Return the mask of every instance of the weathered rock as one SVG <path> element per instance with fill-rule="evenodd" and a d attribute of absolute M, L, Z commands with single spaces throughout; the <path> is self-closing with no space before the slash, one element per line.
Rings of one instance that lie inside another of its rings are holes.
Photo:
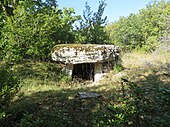
<path fill-rule="evenodd" d="M 89 92 L 79 92 L 77 93 L 80 99 L 94 98 L 102 96 L 100 94 Z"/>
<path fill-rule="evenodd" d="M 76 77 L 81 78 L 87 80 L 99 81 L 105 71 L 105 70 L 109 70 L 114 67 L 113 66 L 118 60 L 119 56 L 119 52 L 120 52 L 119 48 L 113 45 L 101 45 L 83 44 L 64 44 L 60 45 L 56 45 L 52 50 L 52 58 L 54 61 L 58 61 L 63 63 L 66 64 L 66 70 L 70 76 L 72 78 Z"/>
<path fill-rule="evenodd" d="M 111 61 L 116 60 L 119 55 L 119 48 L 113 45 L 91 45 L 83 44 L 85 45 L 80 44 L 76 45 L 66 44 L 68 45 L 65 44 L 61 45 L 57 45 L 53 48 L 52 53 L 52 58 L 54 61 L 58 61 L 63 62 L 67 64 L 68 63 L 76 64 L 83 63 L 93 63 L 105 61 Z"/>

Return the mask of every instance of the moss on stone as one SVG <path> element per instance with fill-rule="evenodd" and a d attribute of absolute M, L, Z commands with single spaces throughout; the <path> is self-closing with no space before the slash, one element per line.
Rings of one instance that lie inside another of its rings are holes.
<path fill-rule="evenodd" d="M 61 45 L 57 45 L 53 47 L 52 52 L 57 51 L 61 50 L 59 49 L 68 48 L 73 48 L 80 51 L 91 52 L 92 51 L 103 50 L 104 52 L 105 48 L 104 45 L 89 44 L 59 44 Z"/>

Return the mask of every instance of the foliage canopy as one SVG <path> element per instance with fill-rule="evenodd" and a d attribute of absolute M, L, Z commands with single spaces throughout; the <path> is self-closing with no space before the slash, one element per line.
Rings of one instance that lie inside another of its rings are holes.
<path fill-rule="evenodd" d="M 153 3 L 148 4 L 146 8 L 145 9 L 141 9 L 138 14 L 131 14 L 127 17 L 119 17 L 121 18 L 117 21 L 108 25 L 106 28 L 107 32 L 110 34 L 111 42 L 122 47 L 130 50 L 135 49 L 142 49 L 146 51 L 150 51 L 154 50 L 159 41 L 160 37 L 164 35 L 163 34 L 166 28 L 166 21 L 168 20 L 170 13 L 170 2 L 161 1 L 159 2 L 154 1 Z"/>
<path fill-rule="evenodd" d="M 0 40 L 0 50 L 1 58 L 5 60 L 15 61 L 19 61 L 23 59 L 42 60 L 49 60 L 52 47 L 57 44 L 61 44 L 76 43 L 76 42 L 83 43 L 106 43 L 108 39 L 106 32 L 104 32 L 104 27 L 106 24 L 106 16 L 103 20 L 102 17 L 106 5 L 105 1 L 100 0 L 98 11 L 92 15 L 93 14 L 86 2 L 86 9 L 84 12 L 84 19 L 80 18 L 82 17 L 77 15 L 76 16 L 73 8 L 67 8 L 59 9 L 58 5 L 56 0 L 50 0 L 42 1 L 44 0 L 33 1 L 27 0 L 9 1 L 3 0 L 0 4 L 0 10 L 2 10 L 0 16 L 1 35 Z M 80 23 L 79 28 L 75 29 L 74 25 L 77 20 Z"/>

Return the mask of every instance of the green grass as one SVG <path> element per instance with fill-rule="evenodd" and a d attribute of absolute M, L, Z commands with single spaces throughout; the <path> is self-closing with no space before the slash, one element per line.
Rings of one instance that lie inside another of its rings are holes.
<path fill-rule="evenodd" d="M 165 91 L 168 91 L 170 87 L 169 69 L 170 63 L 169 53 L 159 54 L 157 56 L 153 56 L 153 54 L 135 53 L 128 53 L 123 55 L 122 62 L 124 70 L 115 75 L 115 72 L 111 72 L 104 77 L 98 84 L 89 85 L 91 84 L 76 83 L 70 82 L 65 74 L 62 72 L 63 66 L 55 63 L 45 62 L 39 62 L 35 63 L 31 62 L 27 62 L 23 64 L 18 64 L 13 66 L 13 70 L 20 78 L 22 87 L 20 91 L 14 99 L 13 102 L 7 111 L 9 115 L 5 121 L 0 125 L 4 127 L 18 126 L 43 127 L 72 127 L 111 126 L 121 126 L 121 127 L 137 125 L 137 116 L 139 116 L 139 124 L 142 126 L 158 126 L 160 125 L 165 126 L 169 124 L 169 119 L 170 113 L 168 109 L 170 98 Z M 102 95 L 103 97 L 79 100 L 77 93 L 81 91 L 96 92 Z M 128 83 L 122 83 L 122 77 L 128 80 Z M 165 89 L 164 93 L 162 93 L 161 89 Z"/>

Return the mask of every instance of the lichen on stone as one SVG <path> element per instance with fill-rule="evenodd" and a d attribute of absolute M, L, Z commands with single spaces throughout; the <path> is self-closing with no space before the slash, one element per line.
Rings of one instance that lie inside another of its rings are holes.
<path fill-rule="evenodd" d="M 117 47 L 113 45 L 104 45 L 86 44 L 63 44 L 61 45 L 56 45 L 52 50 L 52 59 L 55 61 L 59 61 L 63 62 L 68 63 L 72 62 L 73 64 L 78 63 L 91 63 L 103 61 L 110 61 L 115 60 L 114 56 L 115 57 L 119 55 L 118 49 L 119 51 L 118 47 Z"/>
<path fill-rule="evenodd" d="M 68 49 L 72 48 L 77 49 L 82 49 L 82 50 L 86 49 L 90 47 L 94 47 L 97 45 L 93 44 L 61 44 L 54 46 L 52 50 L 52 52 L 55 51 L 59 50 L 63 48 L 68 48 Z"/>

